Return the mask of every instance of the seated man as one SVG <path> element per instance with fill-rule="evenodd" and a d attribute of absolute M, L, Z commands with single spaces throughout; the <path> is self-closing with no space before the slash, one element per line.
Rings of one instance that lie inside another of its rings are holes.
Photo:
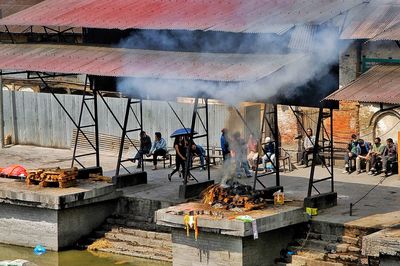
<path fill-rule="evenodd" d="M 258 157 L 258 142 L 254 137 L 251 133 L 247 144 L 247 159 L 249 164 L 253 171 L 257 167 L 258 163 L 257 161 Z"/>
<path fill-rule="evenodd" d="M 145 131 L 141 131 L 140 136 L 140 147 L 135 156 L 133 159 L 133 163 L 134 162 L 138 159 L 138 163 L 137 168 L 141 168 L 143 157 L 145 155 L 149 153 L 152 145 L 150 137 L 147 135 Z"/>
<path fill-rule="evenodd" d="M 308 167 L 308 155 L 313 153 L 315 140 L 315 137 L 311 128 L 308 128 L 306 131 L 306 136 L 304 137 L 303 144 L 304 149 L 301 162 L 300 164 L 303 165 L 305 165 L 305 167 Z"/>
<path fill-rule="evenodd" d="M 382 159 L 382 155 L 385 148 L 385 144 L 384 146 L 381 142 L 381 139 L 378 137 L 376 137 L 372 146 L 372 150 L 371 148 L 367 157 L 369 157 L 369 159 L 367 162 L 367 167 L 369 163 L 370 167 L 371 165 L 370 171 L 367 173 L 370 175 L 374 174 L 376 171 L 376 167 L 377 161 Z"/>
<path fill-rule="evenodd" d="M 341 173 L 351 173 L 352 169 L 352 159 L 355 159 L 357 156 L 358 146 L 359 148 L 358 138 L 356 134 L 352 134 L 351 138 L 352 138 L 351 142 L 348 144 L 346 153 L 344 158 L 345 162 L 345 170 Z"/>
<path fill-rule="evenodd" d="M 157 157 L 160 156 L 165 156 L 167 153 L 167 147 L 165 139 L 163 139 L 160 132 L 156 132 L 155 135 L 155 140 L 150 151 L 147 155 L 148 158 L 152 153 L 153 157 L 153 169 L 151 170 L 157 170 Z"/>
<path fill-rule="evenodd" d="M 262 162 L 264 169 L 264 171 L 267 171 L 267 163 L 270 162 L 272 162 L 274 166 L 275 164 L 275 143 L 271 141 L 271 139 L 270 137 L 266 137 L 265 139 L 265 143 L 263 151 L 264 151 L 264 155 L 262 158 Z"/>
<path fill-rule="evenodd" d="M 191 151 L 193 155 L 193 156 L 197 156 L 199 157 L 201 166 L 200 171 L 206 169 L 204 163 L 206 154 L 204 148 L 201 146 L 194 143 L 192 143 L 191 147 Z"/>
<path fill-rule="evenodd" d="M 393 141 L 393 139 L 389 138 L 388 138 L 386 142 L 386 146 L 384 151 L 382 155 L 382 175 L 387 175 L 385 176 L 391 175 L 393 170 L 392 167 L 393 163 L 397 162 L 397 146 Z"/>
<path fill-rule="evenodd" d="M 357 174 L 360 174 L 361 172 L 361 162 L 365 162 L 366 164 L 366 171 L 369 172 L 369 166 L 370 168 L 369 159 L 369 144 L 363 140 L 359 138 L 357 150 L 356 164 L 356 168 Z"/>

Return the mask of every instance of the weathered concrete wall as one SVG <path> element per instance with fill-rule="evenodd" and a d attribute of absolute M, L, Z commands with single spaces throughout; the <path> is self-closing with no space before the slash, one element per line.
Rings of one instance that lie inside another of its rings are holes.
<path fill-rule="evenodd" d="M 201 265 L 208 265 L 223 266 L 228 265 L 235 266 L 239 266 L 243 265 L 243 253 L 242 240 L 240 237 L 226 236 L 224 235 L 200 232 L 198 239 L 195 242 L 193 231 L 191 231 L 191 234 L 188 238 L 184 229 L 173 229 L 172 233 L 173 251 L 173 265 L 176 266 Z"/>
<path fill-rule="evenodd" d="M 14 205 L 10 204 L 0 203 L 0 242 L 8 244 L 33 247 L 39 244 L 45 245 L 49 249 L 57 250 L 58 239 L 57 232 L 58 229 L 57 224 L 57 211 L 54 210 Z"/>
<path fill-rule="evenodd" d="M 67 209 L 59 210 L 21 206 L 14 204 L 10 204 L 0 203 L 0 238 L 1 243 L 32 247 L 40 244 L 44 246 L 48 249 L 57 251 L 72 245 L 82 236 L 87 235 L 104 222 L 106 218 L 114 212 L 116 207 L 116 200 L 99 203 Z"/>
<path fill-rule="evenodd" d="M 83 236 L 90 234 L 93 230 L 103 224 L 107 217 L 114 213 L 117 205 L 117 200 L 108 201 L 87 205 L 81 206 L 73 208 L 64 209 L 57 212 L 57 222 L 58 248 L 63 248 L 68 247 L 74 244 L 79 239 Z"/>
<path fill-rule="evenodd" d="M 209 265 L 222 266 L 229 265 L 233 266 L 274 265 L 274 260 L 280 257 L 280 250 L 287 247 L 294 235 L 294 227 L 292 226 L 259 234 L 259 238 L 255 240 L 250 236 L 244 238 L 204 232 L 200 232 L 196 242 L 192 230 L 188 238 L 184 229 L 173 229 L 172 233 L 173 251 L 173 266 L 201 265 Z"/>

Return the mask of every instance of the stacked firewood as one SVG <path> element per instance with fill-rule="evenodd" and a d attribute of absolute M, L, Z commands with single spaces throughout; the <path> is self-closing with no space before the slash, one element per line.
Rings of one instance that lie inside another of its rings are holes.
<path fill-rule="evenodd" d="M 266 206 L 267 200 L 263 198 L 261 193 L 252 189 L 252 187 L 235 182 L 228 186 L 222 186 L 219 184 L 212 185 L 202 192 L 202 202 L 211 206 L 215 208 L 230 210 L 238 210 L 247 211 L 261 208 Z"/>
<path fill-rule="evenodd" d="M 32 184 L 38 184 L 43 187 L 51 186 L 66 187 L 75 185 L 76 177 L 78 173 L 78 168 L 74 167 L 72 168 L 63 169 L 59 168 L 43 168 L 31 170 L 28 170 L 28 175 L 25 182 L 29 185 Z"/>

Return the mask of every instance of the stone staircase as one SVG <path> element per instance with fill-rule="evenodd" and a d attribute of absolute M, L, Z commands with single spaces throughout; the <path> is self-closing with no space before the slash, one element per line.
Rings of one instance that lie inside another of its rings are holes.
<path fill-rule="evenodd" d="M 86 248 L 100 239 L 103 243 L 107 243 L 106 247 L 96 247 L 96 250 L 113 253 L 138 257 L 148 259 L 158 260 L 172 262 L 172 250 L 171 229 L 168 227 L 156 225 L 154 218 L 154 212 L 160 208 L 164 208 L 164 205 L 169 206 L 168 203 L 162 203 L 152 200 L 129 198 L 121 198 L 118 205 L 116 213 L 108 218 L 102 226 L 80 241 L 80 248 Z"/>
<path fill-rule="evenodd" d="M 366 257 L 362 256 L 361 251 L 362 237 L 373 232 L 373 229 L 365 228 L 322 222 L 316 222 L 312 221 L 299 235 L 300 237 L 295 240 L 286 250 L 295 254 L 291 256 L 291 263 L 280 263 L 281 265 L 304 266 L 320 266 L 361 265 L 368 265 L 368 261 Z"/>
<path fill-rule="evenodd" d="M 172 246 L 171 235 L 170 233 L 166 233 L 150 231 L 146 231 L 138 229 L 126 227 L 116 227 L 118 226 L 112 228 L 109 232 L 105 233 L 104 239 L 111 244 L 111 247 L 99 248 L 100 251 L 108 252 L 144 258 L 172 262 Z"/>

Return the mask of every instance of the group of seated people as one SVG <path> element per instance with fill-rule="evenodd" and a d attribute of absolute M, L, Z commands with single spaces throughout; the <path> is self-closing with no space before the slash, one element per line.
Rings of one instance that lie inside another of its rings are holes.
<path fill-rule="evenodd" d="M 163 138 L 160 132 L 155 132 L 155 139 L 152 143 L 150 136 L 147 135 L 145 131 L 141 131 L 140 136 L 140 146 L 136 154 L 132 159 L 133 162 L 138 162 L 137 167 L 141 169 L 144 155 L 148 157 L 153 156 L 152 160 L 153 162 L 153 170 L 157 170 L 157 159 L 159 156 L 163 157 L 167 155 L 168 151 L 167 144 L 166 140 Z M 176 153 L 176 168 L 172 173 L 168 175 L 169 180 L 171 180 L 171 176 L 177 172 L 181 173 L 180 172 L 180 167 L 184 171 L 186 163 L 187 151 L 189 147 L 192 157 L 199 157 L 201 166 L 201 170 L 205 170 L 205 159 L 206 155 L 205 151 L 203 147 L 194 143 L 193 141 L 189 144 L 189 140 L 188 136 L 176 136 L 174 142 L 174 149 Z"/>
<path fill-rule="evenodd" d="M 362 173 L 362 164 L 365 164 L 365 171 L 370 175 L 382 173 L 382 175 L 390 175 L 397 170 L 397 146 L 391 137 L 386 140 L 386 145 L 382 144 L 380 138 L 376 137 L 373 144 L 370 143 L 358 138 L 356 134 L 353 133 L 351 142 L 348 145 L 346 153 L 344 158 L 345 162 L 345 168 L 343 173 L 351 173 L 354 167 L 353 160 L 355 160 L 356 166 L 356 170 L 357 174 Z"/>
<path fill-rule="evenodd" d="M 364 169 L 370 175 L 376 175 L 380 172 L 384 175 L 390 175 L 397 170 L 397 146 L 391 137 L 386 140 L 386 145 L 382 144 L 380 138 L 376 137 L 373 144 L 367 142 L 362 139 L 359 139 L 356 134 L 353 133 L 351 142 L 347 146 L 346 153 L 344 157 L 345 163 L 345 168 L 343 173 L 352 173 L 354 167 L 353 162 L 354 160 L 357 174 L 360 174 Z M 300 164 L 303 165 L 308 166 L 309 158 L 308 160 L 309 155 L 313 153 L 314 149 L 315 138 L 310 127 L 306 131 L 307 133 L 303 141 L 303 152 L 302 159 Z"/>

